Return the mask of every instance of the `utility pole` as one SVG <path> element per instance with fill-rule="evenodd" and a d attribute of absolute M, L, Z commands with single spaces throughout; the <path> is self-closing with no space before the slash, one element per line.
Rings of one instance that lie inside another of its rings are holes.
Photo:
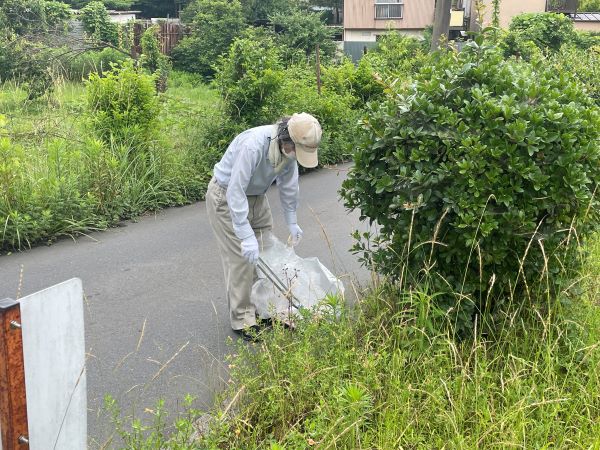
<path fill-rule="evenodd" d="M 450 20 L 452 0 L 437 0 L 436 3 L 431 47 L 431 51 L 435 51 L 439 48 L 440 38 L 444 36 L 448 37 Z"/>

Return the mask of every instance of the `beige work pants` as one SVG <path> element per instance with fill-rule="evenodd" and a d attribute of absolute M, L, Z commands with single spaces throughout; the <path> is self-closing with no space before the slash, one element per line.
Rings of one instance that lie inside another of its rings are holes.
<path fill-rule="evenodd" d="M 251 292 L 256 273 L 255 266 L 247 261 L 241 254 L 241 242 L 234 233 L 232 222 L 226 196 L 226 188 L 221 187 L 213 177 L 209 184 L 206 196 L 206 202 L 208 217 L 218 243 L 220 250 L 226 286 L 226 294 L 229 306 L 231 327 L 237 330 L 256 324 L 255 307 L 251 302 Z M 257 196 L 248 196 L 249 211 L 248 220 L 256 235 L 259 245 L 259 252 L 271 244 L 272 215 L 266 194 Z"/>

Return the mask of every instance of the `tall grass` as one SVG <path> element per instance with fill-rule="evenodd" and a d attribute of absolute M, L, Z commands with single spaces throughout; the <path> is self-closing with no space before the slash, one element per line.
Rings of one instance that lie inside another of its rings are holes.
<path fill-rule="evenodd" d="M 219 119 L 217 95 L 210 89 L 187 76 L 175 73 L 171 82 L 173 88 L 160 97 L 162 108 L 158 129 L 146 152 L 138 153 L 125 143 L 101 143 L 94 138 L 85 121 L 85 90 L 82 84 L 58 80 L 55 93 L 43 99 L 28 101 L 26 92 L 17 83 L 9 82 L 0 87 L 0 109 L 4 124 L 0 130 L 0 252 L 26 248 L 37 243 L 50 241 L 64 235 L 72 235 L 105 228 L 116 222 L 167 206 L 183 204 L 203 198 L 215 152 L 220 154 L 219 149 L 203 148 L 201 138 L 205 129 L 214 128 Z"/>
<path fill-rule="evenodd" d="M 521 309 L 520 314 L 497 317 L 493 328 L 481 323 L 475 323 L 475 333 L 471 338 L 458 341 L 448 333 L 437 331 L 433 294 L 421 288 L 404 289 L 382 284 L 350 310 L 333 302 L 332 314 L 303 322 L 295 333 L 276 328 L 259 347 L 240 347 L 230 361 L 232 384 L 225 397 L 232 398 L 238 393 L 235 414 L 215 416 L 212 431 L 189 448 L 302 449 L 490 448 L 600 448 L 600 308 L 598 296 L 599 238 L 587 244 L 591 254 L 585 275 L 585 292 L 574 300 L 552 299 L 546 304 Z"/>
<path fill-rule="evenodd" d="M 587 243 L 586 269 L 582 276 L 582 291 L 575 299 L 550 299 L 546 304 L 522 308 L 519 315 L 507 314 L 496 318 L 494 325 L 476 322 L 473 336 L 459 341 L 453 334 L 439 331 L 434 296 L 423 287 L 377 286 L 351 308 L 335 298 L 327 298 L 321 314 L 301 320 L 294 332 L 275 326 L 259 344 L 236 343 L 229 359 L 230 385 L 217 400 L 216 409 L 200 418 L 200 412 L 190 409 L 169 426 L 164 410 L 157 408 L 152 426 L 145 428 L 138 419 L 128 432 L 113 404 L 109 405 L 126 448 L 147 449 L 335 449 L 547 449 L 551 448 L 600 449 L 600 235 Z"/>

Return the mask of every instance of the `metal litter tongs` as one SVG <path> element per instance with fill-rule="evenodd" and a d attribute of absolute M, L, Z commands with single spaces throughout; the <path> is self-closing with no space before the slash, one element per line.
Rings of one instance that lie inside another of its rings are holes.
<path fill-rule="evenodd" d="M 273 284 L 280 292 L 291 304 L 295 309 L 299 311 L 305 308 L 293 294 L 290 287 L 287 287 L 284 282 L 280 279 L 267 263 L 260 257 L 258 259 L 257 266 L 264 274 L 266 278 L 270 280 Z"/>

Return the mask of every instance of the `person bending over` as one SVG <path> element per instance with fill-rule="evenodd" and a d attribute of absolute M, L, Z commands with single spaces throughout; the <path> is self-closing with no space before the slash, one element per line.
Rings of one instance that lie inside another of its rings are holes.
<path fill-rule="evenodd" d="M 272 216 L 266 193 L 271 184 L 276 181 L 285 218 L 291 237 L 292 245 L 296 245 L 303 233 L 297 222 L 296 212 L 299 198 L 298 163 L 307 168 L 314 168 L 319 164 L 317 151 L 323 131 L 317 119 L 306 113 L 297 113 L 281 119 L 275 124 L 256 127 L 245 131 L 234 138 L 222 158 L 215 166 L 206 196 L 206 202 L 209 220 L 219 246 L 225 279 L 231 326 L 234 331 L 246 340 L 253 340 L 258 330 L 255 307 L 251 301 L 251 291 L 255 276 L 255 268 L 260 252 L 269 246 L 271 241 Z"/>

